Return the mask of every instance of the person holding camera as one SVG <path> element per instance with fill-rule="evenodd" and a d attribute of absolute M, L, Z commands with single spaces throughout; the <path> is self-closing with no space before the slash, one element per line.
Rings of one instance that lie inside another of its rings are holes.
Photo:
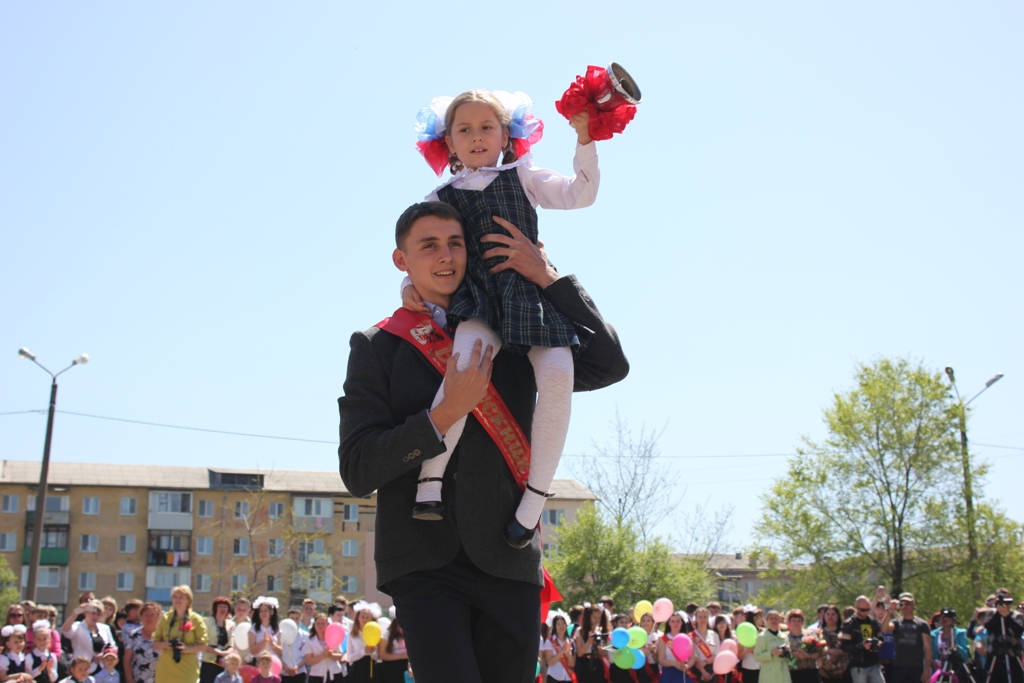
<path fill-rule="evenodd" d="M 854 603 L 855 613 L 843 622 L 839 637 L 842 649 L 850 656 L 850 666 L 849 670 L 853 683 L 884 683 L 884 678 L 881 671 L 879 653 L 881 643 L 882 625 L 870 614 L 871 604 L 866 596 L 860 595 Z"/>
<path fill-rule="evenodd" d="M 885 631 L 893 633 L 896 647 L 893 665 L 893 683 L 928 683 L 931 675 L 932 655 L 931 629 L 929 623 L 915 616 L 915 599 L 911 593 L 905 592 L 900 594 L 898 602 L 893 600 L 890 605 L 890 614 L 894 616 L 897 608 L 902 611 L 902 618 L 890 618 L 884 626 Z"/>
<path fill-rule="evenodd" d="M 933 668 L 943 671 L 938 683 L 951 683 L 955 675 L 960 682 L 974 681 L 966 667 L 971 658 L 966 629 L 956 627 L 957 617 L 954 609 L 946 607 L 940 611 L 940 626 L 931 632 L 933 658 Z"/>
<path fill-rule="evenodd" d="M 1022 651 L 1021 637 L 1024 636 L 1024 619 L 1020 613 L 1013 612 L 1013 600 L 1008 593 L 997 596 L 995 608 L 996 612 L 985 624 L 985 629 L 988 634 L 988 646 L 986 650 L 988 670 L 985 683 L 1024 683 L 1024 670 L 1021 663 Z"/>
<path fill-rule="evenodd" d="M 581 626 L 575 630 L 573 636 L 576 643 L 577 656 L 574 668 L 578 683 L 605 683 L 605 669 L 608 652 L 604 649 L 609 643 L 610 631 L 607 613 L 600 604 L 586 606 L 583 613 Z"/>
<path fill-rule="evenodd" d="M 161 617 L 153 636 L 153 649 L 160 653 L 157 661 L 156 680 L 160 683 L 197 683 L 200 673 L 200 653 L 204 652 L 208 643 L 208 633 L 206 624 L 202 616 L 192 610 L 192 591 L 186 584 L 172 588 L 171 597 L 172 608 Z"/>
<path fill-rule="evenodd" d="M 754 646 L 754 657 L 760 664 L 759 683 L 791 683 L 791 677 L 789 663 L 791 656 L 789 645 L 788 632 L 781 631 L 782 617 L 780 612 L 771 609 L 766 615 L 766 627 L 758 636 Z"/>
<path fill-rule="evenodd" d="M 93 674 L 99 669 L 102 652 L 108 648 L 116 648 L 116 644 L 113 634 L 108 625 L 99 620 L 105 607 L 99 600 L 91 599 L 80 604 L 69 616 L 62 627 L 61 634 L 70 640 L 73 657 L 87 657 L 91 663 L 89 673 Z"/>

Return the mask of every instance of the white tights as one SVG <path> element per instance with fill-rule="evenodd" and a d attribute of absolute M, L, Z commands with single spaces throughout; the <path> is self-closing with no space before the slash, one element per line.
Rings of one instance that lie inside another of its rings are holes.
<path fill-rule="evenodd" d="M 531 459 L 528 483 L 531 488 L 544 492 L 549 491 L 566 439 L 571 411 L 571 396 L 574 382 L 572 353 L 568 347 L 543 347 L 535 346 L 527 353 L 534 370 L 538 394 L 531 436 Z M 480 318 L 470 318 L 460 323 L 454 336 L 453 353 L 459 353 L 458 370 L 463 370 L 468 366 L 476 340 L 481 339 L 484 348 L 492 346 L 492 359 L 502 345 L 497 334 Z M 462 417 L 444 434 L 445 452 L 423 463 L 419 478 L 441 478 L 464 429 L 466 418 Z M 516 519 L 528 530 L 537 525 L 546 497 L 527 489 L 516 512 Z M 416 502 L 441 501 L 441 481 L 418 483 Z M 442 383 L 430 408 L 436 407 L 444 397 Z"/>

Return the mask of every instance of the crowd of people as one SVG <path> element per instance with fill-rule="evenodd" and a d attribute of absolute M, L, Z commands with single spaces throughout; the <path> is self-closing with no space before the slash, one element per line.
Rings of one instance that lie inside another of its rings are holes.
<path fill-rule="evenodd" d="M 905 592 L 893 600 L 880 587 L 872 599 L 860 595 L 850 607 L 820 604 L 813 622 L 807 625 L 803 610 L 765 610 L 750 604 L 726 612 L 717 601 L 703 606 L 690 602 L 684 609 L 671 613 L 663 623 L 656 623 L 650 611 L 633 608 L 617 614 L 613 598 L 606 596 L 596 603 L 575 605 L 568 612 L 552 611 L 542 628 L 539 661 L 540 680 L 582 683 L 652 682 L 667 683 L 1024 683 L 1021 642 L 1024 635 L 1024 603 L 1015 606 L 1008 589 L 1000 589 L 976 609 L 966 628 L 962 627 L 955 610 L 946 607 L 922 619 L 913 595 Z M 615 630 L 638 627 L 646 633 L 646 641 L 636 651 L 641 659 L 626 668 L 616 664 Z"/>
<path fill-rule="evenodd" d="M 95 599 L 91 593 L 83 593 L 77 606 L 60 625 L 56 608 L 26 601 L 8 606 L 0 640 L 0 683 L 252 683 L 403 682 L 411 679 L 403 632 L 392 610 L 386 617 L 378 604 L 361 601 L 351 604 L 341 595 L 324 611 L 310 598 L 282 614 L 276 597 L 237 598 L 216 597 L 208 617 L 192 610 L 192 591 L 187 585 L 173 588 L 169 611 L 156 602 L 128 601 L 121 610 L 113 598 Z"/>

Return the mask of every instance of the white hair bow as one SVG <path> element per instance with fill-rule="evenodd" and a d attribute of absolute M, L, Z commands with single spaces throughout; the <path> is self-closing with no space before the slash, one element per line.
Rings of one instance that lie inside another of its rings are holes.
<path fill-rule="evenodd" d="M 27 630 L 25 626 L 21 624 L 15 625 L 8 625 L 3 627 L 0 631 L 0 636 L 5 638 L 9 637 L 15 633 L 19 633 L 24 634 Z"/>
<path fill-rule="evenodd" d="M 51 629 L 52 627 L 51 623 L 47 620 L 43 619 L 44 620 L 39 620 L 33 623 L 32 626 L 33 631 L 40 629 Z"/>
<path fill-rule="evenodd" d="M 258 610 L 261 605 L 265 603 L 272 606 L 275 610 L 279 609 L 279 601 L 273 597 L 260 596 L 253 602 L 252 607 L 254 610 Z"/>

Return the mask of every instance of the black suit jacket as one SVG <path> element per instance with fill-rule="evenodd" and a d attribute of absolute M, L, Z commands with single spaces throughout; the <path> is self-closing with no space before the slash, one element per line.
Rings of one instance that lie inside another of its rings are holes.
<path fill-rule="evenodd" d="M 512 549 L 503 541 L 503 527 L 518 505 L 520 492 L 498 448 L 471 414 L 444 475 L 443 500 L 450 512 L 444 521 L 419 521 L 411 518 L 421 463 L 444 451 L 427 414 L 442 378 L 417 348 L 389 333 L 373 328 L 352 334 L 344 397 L 338 398 L 341 418 L 339 455 L 341 477 L 349 491 L 359 497 L 377 491 L 376 545 L 377 587 L 387 593 L 386 583 L 413 571 L 441 568 L 453 560 L 462 547 L 476 566 L 491 575 L 543 585 L 539 539 L 523 550 Z M 597 390 L 625 378 L 629 367 L 614 329 L 603 320 L 592 301 L 573 276 L 561 277 L 544 291 L 546 297 L 577 324 L 594 330 L 595 336 L 575 360 L 575 391 Z M 530 435 L 537 390 L 532 367 L 527 357 L 500 352 L 495 360 L 491 381 L 526 434 Z"/>

